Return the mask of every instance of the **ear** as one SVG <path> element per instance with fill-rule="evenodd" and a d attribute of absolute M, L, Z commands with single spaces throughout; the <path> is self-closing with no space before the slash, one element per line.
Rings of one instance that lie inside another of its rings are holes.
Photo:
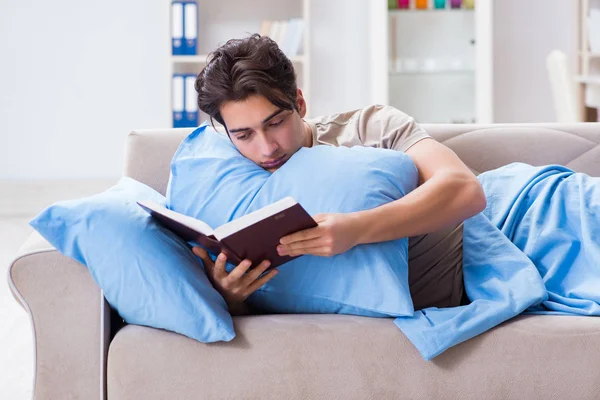
<path fill-rule="evenodd" d="M 306 114 L 307 110 L 306 100 L 304 98 L 301 89 L 297 89 L 297 99 L 298 111 L 301 118 L 304 118 Z"/>

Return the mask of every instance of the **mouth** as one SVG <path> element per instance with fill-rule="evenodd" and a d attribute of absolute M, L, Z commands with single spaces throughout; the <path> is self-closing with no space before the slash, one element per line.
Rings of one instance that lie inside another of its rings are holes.
<path fill-rule="evenodd" d="M 270 169 L 277 168 L 282 165 L 285 161 L 285 154 L 278 158 L 270 161 L 261 163 L 261 166 L 266 169 Z"/>

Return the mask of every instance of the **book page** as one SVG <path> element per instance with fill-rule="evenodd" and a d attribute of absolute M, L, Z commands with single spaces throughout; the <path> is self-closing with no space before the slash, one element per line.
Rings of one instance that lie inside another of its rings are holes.
<path fill-rule="evenodd" d="M 208 236 L 214 235 L 214 231 L 209 225 L 202 221 L 186 215 L 178 213 L 152 201 L 139 201 L 138 204 L 145 209 L 159 214 L 167 218 L 177 222 L 195 231 Z"/>
<path fill-rule="evenodd" d="M 293 198 L 289 196 L 244 216 L 223 225 L 214 230 L 214 236 L 219 240 L 239 231 L 260 221 L 278 213 L 293 206 L 298 203 Z"/>

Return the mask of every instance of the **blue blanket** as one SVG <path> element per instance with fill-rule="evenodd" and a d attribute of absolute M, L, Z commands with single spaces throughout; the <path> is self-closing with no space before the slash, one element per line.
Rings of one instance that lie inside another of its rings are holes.
<path fill-rule="evenodd" d="M 480 175 L 479 179 L 484 189 L 488 203 L 485 212 L 465 221 L 463 244 L 465 290 L 472 303 L 464 306 L 443 309 L 431 308 L 418 311 L 411 317 L 396 318 L 395 323 L 418 349 L 424 359 L 429 360 L 455 345 L 471 338 L 521 313 L 577 315 L 600 315 L 600 179 L 575 172 L 561 166 L 534 167 L 519 162 Z"/>

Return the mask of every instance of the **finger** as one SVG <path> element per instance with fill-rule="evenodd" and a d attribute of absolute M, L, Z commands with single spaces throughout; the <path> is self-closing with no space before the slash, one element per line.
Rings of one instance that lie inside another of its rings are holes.
<path fill-rule="evenodd" d="M 285 245 L 278 245 L 277 248 L 279 255 L 286 255 L 291 253 L 295 251 L 299 251 L 303 249 L 323 246 L 323 238 L 319 237 L 314 239 L 305 240 L 298 242 L 292 243 Z"/>
<path fill-rule="evenodd" d="M 248 272 L 245 279 L 248 285 L 250 285 L 255 281 L 268 269 L 271 264 L 269 260 L 264 260 L 264 261 L 260 263 L 257 267 Z"/>
<path fill-rule="evenodd" d="M 273 269 L 266 274 L 260 278 L 256 280 L 250 285 L 248 289 L 250 294 L 261 288 L 262 286 L 277 275 L 278 271 L 277 269 Z"/>
<path fill-rule="evenodd" d="M 207 252 L 203 248 L 196 246 L 192 248 L 192 252 L 201 259 L 206 269 L 207 268 L 212 268 L 214 265 Z"/>
<path fill-rule="evenodd" d="M 323 221 L 327 218 L 328 214 L 317 214 L 313 216 L 313 219 L 318 223 L 322 222 Z"/>
<path fill-rule="evenodd" d="M 318 246 L 316 247 L 304 248 L 293 251 L 287 255 L 291 257 L 299 256 L 303 255 L 326 256 L 330 256 L 334 255 L 331 248 L 328 246 Z"/>
<path fill-rule="evenodd" d="M 192 247 L 192 249 L 193 253 L 201 258 L 203 258 L 207 256 L 208 255 L 206 251 L 202 247 L 196 246 Z"/>
<path fill-rule="evenodd" d="M 240 280 L 245 274 L 248 270 L 252 264 L 251 261 L 246 259 L 247 260 L 244 260 L 236 267 L 229 273 L 229 278 L 234 281 Z"/>
<path fill-rule="evenodd" d="M 224 253 L 220 253 L 217 257 L 214 266 L 213 275 L 218 279 L 223 279 L 227 277 L 226 264 L 227 257 Z"/>
<path fill-rule="evenodd" d="M 285 236 L 280 239 L 280 244 L 287 244 L 316 238 L 320 236 L 320 231 L 319 227 L 314 227 L 316 228 L 311 228 L 307 229 Z"/>

